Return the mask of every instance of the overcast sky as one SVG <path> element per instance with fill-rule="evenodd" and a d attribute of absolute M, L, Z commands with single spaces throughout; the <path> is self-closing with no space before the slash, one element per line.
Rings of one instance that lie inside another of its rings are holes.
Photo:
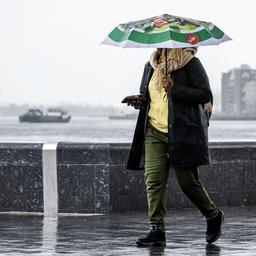
<path fill-rule="evenodd" d="M 112 46 L 100 45 L 101 42 L 114 27 L 120 23 L 141 19 L 165 13 L 213 22 L 234 40 L 217 46 L 206 46 L 199 48 L 198 54 L 208 73 L 214 94 L 218 93 L 220 89 L 221 73 L 245 63 L 256 69 L 256 55 L 254 49 L 256 45 L 255 12 L 256 2 L 252 0 L 237 1 L 223 0 L 208 1 L 202 0 L 184 1 L 120 0 L 92 0 L 0 0 L 0 96 L 1 102 L 25 103 L 33 104 L 38 103 L 71 103 L 113 105 L 118 106 L 125 95 L 137 94 L 144 65 L 153 49 L 122 49 Z"/>

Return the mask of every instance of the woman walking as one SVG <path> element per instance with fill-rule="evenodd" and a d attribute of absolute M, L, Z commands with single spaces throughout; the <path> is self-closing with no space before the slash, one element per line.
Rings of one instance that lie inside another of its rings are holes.
<path fill-rule="evenodd" d="M 137 240 L 136 244 L 140 246 L 165 245 L 165 225 L 164 220 L 166 213 L 166 186 L 170 167 L 174 168 L 178 184 L 180 188 L 205 217 L 207 222 L 206 241 L 211 244 L 221 236 L 221 224 L 224 218 L 223 212 L 218 209 L 205 190 L 199 178 L 198 166 L 209 164 L 208 141 L 208 127 L 213 99 L 207 75 L 199 59 L 195 57 L 198 48 L 192 48 L 157 49 L 152 55 L 149 62 L 145 66 L 140 89 L 140 95 L 134 97 L 128 104 L 140 110 L 127 166 L 128 169 L 145 169 L 145 180 L 147 193 L 148 211 L 150 230 L 146 236 Z"/>

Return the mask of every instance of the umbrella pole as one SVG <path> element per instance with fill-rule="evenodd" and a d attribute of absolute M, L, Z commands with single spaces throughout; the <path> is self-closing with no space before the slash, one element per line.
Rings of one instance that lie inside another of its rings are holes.
<path fill-rule="evenodd" d="M 165 48 L 165 76 L 167 77 L 168 72 L 167 61 L 167 48 Z"/>
<path fill-rule="evenodd" d="M 167 80 L 168 72 L 167 57 L 168 57 L 167 54 L 167 48 L 165 48 L 165 77 Z M 166 93 L 164 97 L 165 97 L 168 92 L 168 91 L 165 87 L 165 91 Z"/>

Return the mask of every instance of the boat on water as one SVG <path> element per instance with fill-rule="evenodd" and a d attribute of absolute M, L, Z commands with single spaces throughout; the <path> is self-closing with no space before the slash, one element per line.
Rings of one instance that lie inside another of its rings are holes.
<path fill-rule="evenodd" d="M 19 121 L 22 122 L 42 123 L 65 123 L 70 121 L 71 117 L 68 113 L 67 111 L 57 108 L 48 108 L 46 114 L 41 110 L 40 109 L 32 108 L 34 109 L 30 109 L 25 113 L 19 116 Z"/>
<path fill-rule="evenodd" d="M 138 114 L 136 113 L 132 113 L 130 114 L 125 114 L 113 115 L 109 115 L 108 117 L 109 119 L 118 120 L 136 120 L 138 116 Z"/>

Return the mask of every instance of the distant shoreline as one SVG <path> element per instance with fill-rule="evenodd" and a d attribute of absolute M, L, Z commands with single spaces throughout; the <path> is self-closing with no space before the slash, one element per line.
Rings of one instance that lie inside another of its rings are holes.
<path fill-rule="evenodd" d="M 118 120 L 122 121 L 123 120 L 127 120 L 136 121 L 137 119 L 136 115 L 127 116 L 127 117 L 124 115 L 78 115 L 75 114 L 71 116 L 74 119 L 78 118 L 79 119 L 91 119 L 96 118 L 114 120 Z M 212 120 L 217 121 L 256 121 L 256 117 L 236 117 L 218 116 L 212 115 L 210 119 L 212 122 Z M 0 115 L 0 119 L 7 118 L 7 119 L 11 118 L 15 119 L 19 117 L 16 115 Z"/>
<path fill-rule="evenodd" d="M 256 117 L 234 117 L 220 116 L 216 116 L 212 115 L 211 118 L 211 120 L 222 121 L 255 121 L 256 119 Z"/>

